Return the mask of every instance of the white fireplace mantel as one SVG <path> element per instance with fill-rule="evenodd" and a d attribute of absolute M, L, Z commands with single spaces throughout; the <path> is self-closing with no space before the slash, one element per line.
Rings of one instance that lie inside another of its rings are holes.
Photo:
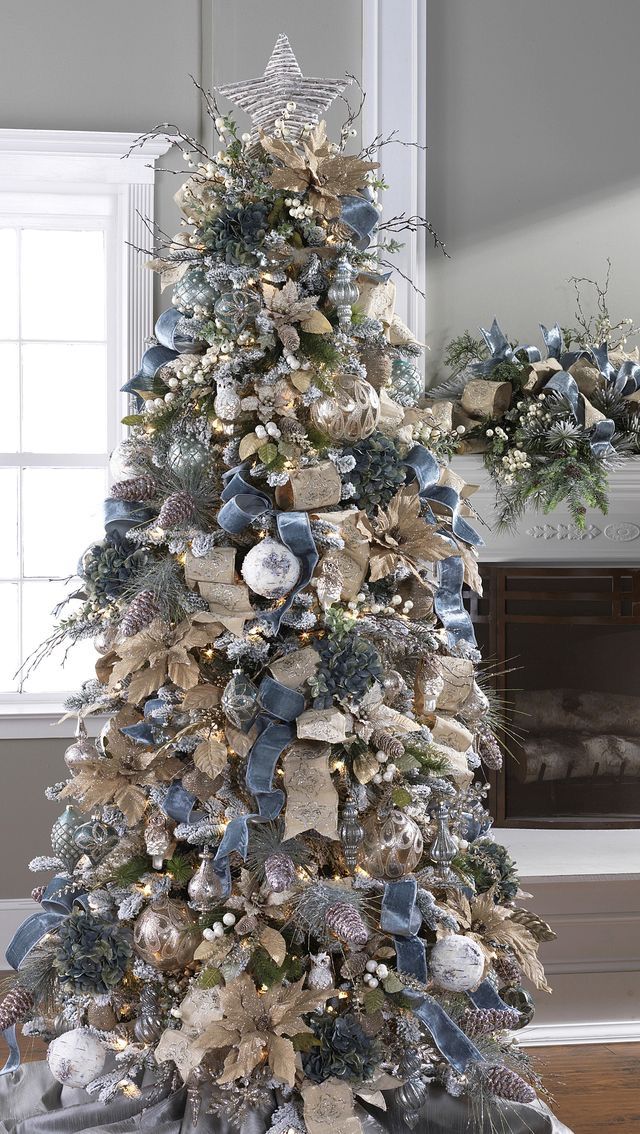
<path fill-rule="evenodd" d="M 580 563 L 584 565 L 640 566 L 640 458 L 628 458 L 609 475 L 609 510 L 606 516 L 596 510 L 589 510 L 584 531 L 577 529 L 566 507 L 561 506 L 548 515 L 529 508 L 519 524 L 517 532 L 502 532 L 496 528 L 495 488 L 483 464 L 482 456 L 453 457 L 452 468 L 470 484 L 478 487 L 469 500 L 483 522 L 477 526 L 486 544 L 479 552 L 483 561 L 529 564 Z"/>

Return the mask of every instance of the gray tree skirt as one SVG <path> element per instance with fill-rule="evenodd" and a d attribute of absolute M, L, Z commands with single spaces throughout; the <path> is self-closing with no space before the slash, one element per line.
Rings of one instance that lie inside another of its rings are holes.
<path fill-rule="evenodd" d="M 119 1098 L 106 1105 L 91 1100 L 83 1090 L 64 1088 L 53 1079 L 45 1062 L 27 1064 L 0 1080 L 0 1134 L 151 1134 L 266 1134 L 269 1128 L 269 1113 L 253 1113 L 239 1126 L 201 1112 L 197 1127 L 193 1123 L 184 1088 L 148 1106 L 143 1099 Z M 444 1092 L 434 1088 L 413 1134 L 519 1134 L 571 1134 L 567 1127 L 558 1121 L 541 1102 L 530 1105 L 502 1103 L 478 1120 L 464 1101 L 453 1099 Z M 369 1114 L 360 1111 L 363 1134 L 412 1134 L 393 1109 L 390 1097 L 390 1111 L 385 1114 L 378 1110 Z"/>

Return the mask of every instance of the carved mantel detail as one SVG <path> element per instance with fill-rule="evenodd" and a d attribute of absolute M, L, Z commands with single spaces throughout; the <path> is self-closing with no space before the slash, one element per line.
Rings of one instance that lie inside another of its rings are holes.
<path fill-rule="evenodd" d="M 528 510 L 515 531 L 501 531 L 496 524 L 494 486 L 485 469 L 481 457 L 469 455 L 453 458 L 452 466 L 469 485 L 476 485 L 476 490 L 470 498 L 474 510 L 483 522 L 479 527 L 485 542 L 479 553 L 483 561 L 527 564 L 546 563 L 616 566 L 640 566 L 640 460 L 627 459 L 621 468 L 613 470 L 609 475 L 609 511 L 606 517 L 594 509 L 588 513 L 584 530 L 577 527 L 567 507 L 561 506 L 548 517 L 533 510 Z"/>

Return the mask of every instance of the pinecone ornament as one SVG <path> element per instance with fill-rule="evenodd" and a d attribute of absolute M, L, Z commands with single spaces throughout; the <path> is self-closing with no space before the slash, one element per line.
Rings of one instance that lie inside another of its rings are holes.
<path fill-rule="evenodd" d="M 521 972 L 520 968 L 512 956 L 503 952 L 498 952 L 493 961 L 493 966 L 499 981 L 500 988 L 515 986 L 520 984 L 521 976 Z"/>
<path fill-rule="evenodd" d="M 278 327 L 278 335 L 287 354 L 295 354 L 300 345 L 300 340 L 299 335 L 295 327 L 289 324 L 286 324 Z"/>
<path fill-rule="evenodd" d="M 473 1038 L 488 1035 L 497 1031 L 518 1029 L 520 1021 L 519 1015 L 514 1009 L 466 1009 L 459 1021 L 459 1025 L 469 1038 Z"/>
<path fill-rule="evenodd" d="M 347 902 L 335 902 L 327 911 L 325 915 L 325 922 L 328 929 L 340 940 L 346 943 L 356 945 L 363 945 L 367 942 L 369 934 L 365 924 L 358 910 Z"/>
<path fill-rule="evenodd" d="M 121 631 L 124 637 L 132 637 L 146 627 L 158 615 L 158 609 L 155 597 L 151 590 L 141 590 L 132 600 L 127 609 L 121 622 Z"/>
<path fill-rule="evenodd" d="M 316 955 L 311 957 L 311 968 L 307 977 L 306 983 L 307 987 L 316 990 L 323 990 L 332 987 L 333 983 L 333 972 L 330 958 L 328 953 L 321 952 Z"/>
<path fill-rule="evenodd" d="M 385 730 L 381 729 L 374 729 L 370 742 L 372 746 L 381 751 L 392 760 L 398 760 L 403 756 L 405 751 L 404 746 L 401 741 Z"/>
<path fill-rule="evenodd" d="M 265 880 L 270 890 L 275 893 L 281 893 L 291 888 L 295 882 L 295 864 L 287 854 L 282 852 L 274 852 L 268 856 L 264 863 Z"/>
<path fill-rule="evenodd" d="M 184 524 L 190 520 L 194 512 L 194 500 L 187 492 L 178 491 L 167 497 L 162 505 L 158 517 L 158 526 L 164 529 L 169 529 Z"/>
<path fill-rule="evenodd" d="M 24 986 L 16 985 L 9 991 L 0 1004 L 0 1032 L 23 1020 L 28 1016 L 34 1005 L 34 1000 L 32 994 Z"/>
<path fill-rule="evenodd" d="M 501 770 L 503 763 L 503 757 L 498 743 L 493 733 L 488 729 L 482 729 L 478 735 L 477 746 L 478 754 L 486 767 L 491 770 Z"/>
<path fill-rule="evenodd" d="M 141 475 L 121 481 L 113 485 L 111 489 L 111 497 L 117 500 L 129 502 L 135 502 L 149 500 L 153 498 L 156 494 L 156 487 L 152 477 L 145 475 Z"/>
<path fill-rule="evenodd" d="M 535 1091 L 520 1075 L 506 1067 L 499 1065 L 494 1065 L 485 1070 L 483 1076 L 490 1091 L 498 1097 L 521 1103 L 530 1103 L 536 1098 Z"/>

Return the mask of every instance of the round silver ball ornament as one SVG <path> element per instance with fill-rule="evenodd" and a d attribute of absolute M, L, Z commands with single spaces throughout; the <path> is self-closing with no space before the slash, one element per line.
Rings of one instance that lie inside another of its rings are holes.
<path fill-rule="evenodd" d="M 241 570 L 242 575 L 249 588 L 260 596 L 273 600 L 281 598 L 290 592 L 298 581 L 301 569 L 299 560 L 285 545 L 270 537 L 266 537 L 262 541 L 251 548 L 245 557 Z"/>
<path fill-rule="evenodd" d="M 364 825 L 364 836 L 360 864 L 373 878 L 391 880 L 397 880 L 416 869 L 422 857 L 423 851 L 423 838 L 419 827 L 411 818 L 399 809 L 393 809 L 382 821 L 375 813 L 368 818 Z"/>
<path fill-rule="evenodd" d="M 86 1086 L 102 1072 L 105 1062 L 107 1053 L 104 1045 L 85 1028 L 75 1028 L 60 1035 L 50 1043 L 47 1054 L 47 1060 L 52 1076 L 60 1083 L 66 1086 L 81 1088 Z"/>
<path fill-rule="evenodd" d="M 464 992 L 476 988 L 482 980 L 485 968 L 485 956 L 479 944 L 470 937 L 454 933 L 440 939 L 432 948 L 429 955 L 429 972 L 432 979 L 439 987 L 451 992 Z"/>

